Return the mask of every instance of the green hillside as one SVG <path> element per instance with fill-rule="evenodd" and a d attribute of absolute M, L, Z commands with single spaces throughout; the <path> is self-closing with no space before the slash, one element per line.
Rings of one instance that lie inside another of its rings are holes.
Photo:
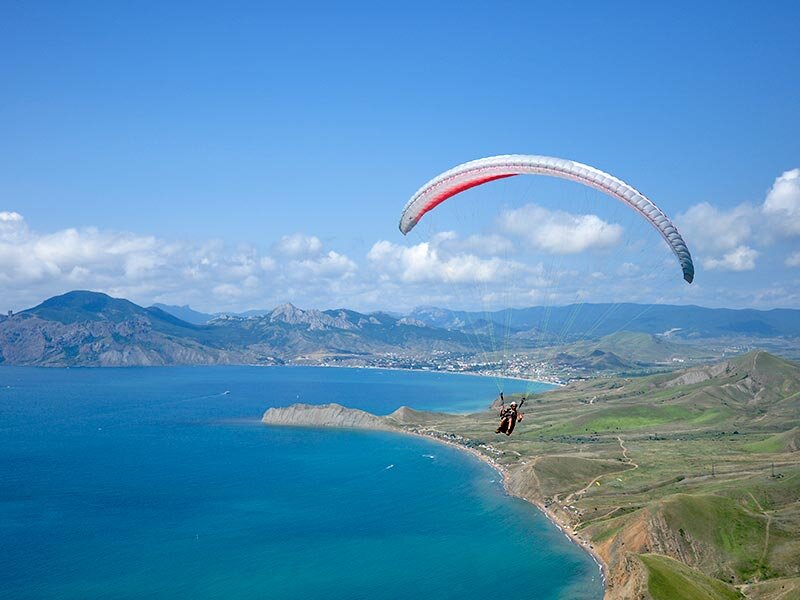
<path fill-rule="evenodd" d="M 767 437 L 762 440 L 753 442 L 743 445 L 743 449 L 751 452 L 762 453 L 770 453 L 797 452 L 800 448 L 800 428 L 796 427 L 787 431 L 778 433 Z"/>
<path fill-rule="evenodd" d="M 430 416 L 418 420 L 408 412 L 402 427 L 471 445 L 508 468 L 510 488 L 519 495 L 540 502 L 587 541 L 610 565 L 608 598 L 739 598 L 743 589 L 750 597 L 783 598 L 768 582 L 781 581 L 781 589 L 793 591 L 800 572 L 800 457 L 797 450 L 800 427 L 800 365 L 762 352 L 753 352 L 727 361 L 641 378 L 611 378 L 580 382 L 530 398 L 525 405 L 525 418 L 511 438 L 494 435 L 495 413 Z"/>
<path fill-rule="evenodd" d="M 565 351 L 578 356 L 588 356 L 598 351 L 612 353 L 627 361 L 643 363 L 651 363 L 668 362 L 674 359 L 681 360 L 707 358 L 713 358 L 711 354 L 691 345 L 672 342 L 664 337 L 641 332 L 622 331 L 607 335 L 595 341 L 583 341 L 570 344 Z"/>
<path fill-rule="evenodd" d="M 683 564 L 669 557 L 650 554 L 645 554 L 641 558 L 648 571 L 648 590 L 654 600 L 736 600 L 745 597 L 733 587 L 687 567 Z"/>

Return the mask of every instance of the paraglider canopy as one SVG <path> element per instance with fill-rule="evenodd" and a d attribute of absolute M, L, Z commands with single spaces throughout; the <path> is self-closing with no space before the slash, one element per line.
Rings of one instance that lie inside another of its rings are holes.
<path fill-rule="evenodd" d="M 683 278 L 690 284 L 694 279 L 694 267 L 691 255 L 683 239 L 672 221 L 649 199 L 630 185 L 611 175 L 593 167 L 570 160 L 536 155 L 501 155 L 468 162 L 457 166 L 431 179 L 414 194 L 403 210 L 399 226 L 403 234 L 409 233 L 426 213 L 450 198 L 471 188 L 493 181 L 519 175 L 545 175 L 571 180 L 596 189 L 624 203 L 643 217 L 659 232 L 677 258 L 683 271 Z"/>

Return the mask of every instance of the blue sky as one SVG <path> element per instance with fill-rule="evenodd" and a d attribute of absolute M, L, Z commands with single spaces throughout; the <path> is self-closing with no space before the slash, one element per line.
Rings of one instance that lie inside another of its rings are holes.
<path fill-rule="evenodd" d="M 698 290 L 653 299 L 714 305 L 800 307 L 799 230 L 785 223 L 800 215 L 793 175 L 778 193 L 779 210 L 768 215 L 764 204 L 778 177 L 800 167 L 800 42 L 796 30 L 798 3 L 675 3 L 646 7 L 633 3 L 592 4 L 482 3 L 321 4 L 209 3 L 5 3 L 0 4 L 0 209 L 7 215 L 0 225 L 0 301 L 15 310 L 76 286 L 100 289 L 142 302 L 187 303 L 209 311 L 265 307 L 286 299 L 306 306 L 402 309 L 426 302 L 458 303 L 460 282 L 408 277 L 409 249 L 428 240 L 404 240 L 395 227 L 401 207 L 417 187 L 443 169 L 480 156 L 514 152 L 561 156 L 595 165 L 637 186 L 691 231 L 696 218 L 714 221 L 714 240 L 698 240 Z M 424 258 L 433 266 L 482 257 L 462 249 L 428 247 Z M 371 261 L 369 254 L 381 240 L 393 244 L 393 254 Z M 587 285 L 581 298 L 610 300 Z M 513 304 L 535 304 L 533 294 L 518 296 Z M 552 302 L 577 297 L 574 289 Z"/>

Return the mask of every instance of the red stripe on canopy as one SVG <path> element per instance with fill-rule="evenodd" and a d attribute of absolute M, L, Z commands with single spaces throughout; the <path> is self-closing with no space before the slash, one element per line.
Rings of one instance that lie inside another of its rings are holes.
<path fill-rule="evenodd" d="M 495 175 L 467 181 L 453 188 L 449 188 L 440 194 L 433 197 L 420 211 L 415 217 L 414 222 L 418 222 L 422 217 L 425 214 L 446 200 L 464 191 L 488 182 L 517 175 L 516 173 Z"/>

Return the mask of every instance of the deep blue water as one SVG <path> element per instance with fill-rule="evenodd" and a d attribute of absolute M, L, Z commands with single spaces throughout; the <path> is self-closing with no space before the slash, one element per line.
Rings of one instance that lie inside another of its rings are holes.
<path fill-rule="evenodd" d="M 505 495 L 494 470 L 461 452 L 423 439 L 387 433 L 265 427 L 257 421 L 265 408 L 300 401 L 311 403 L 337 402 L 385 414 L 404 404 L 417 408 L 463 410 L 487 405 L 498 392 L 492 379 L 431 373 L 311 368 L 203 367 L 134 369 L 40 369 L 4 367 L 0 369 L 0 598 L 119 599 L 127 598 L 332 599 L 455 598 L 600 599 L 603 591 L 596 565 L 529 504 Z M 506 390 L 525 389 L 526 383 L 506 381 Z"/>

